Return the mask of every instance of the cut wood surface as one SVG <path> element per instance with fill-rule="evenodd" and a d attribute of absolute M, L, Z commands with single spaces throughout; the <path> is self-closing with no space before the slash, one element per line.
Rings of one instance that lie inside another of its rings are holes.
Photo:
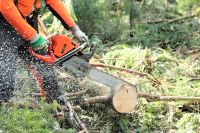
<path fill-rule="evenodd" d="M 137 93 L 136 88 L 133 88 L 126 84 L 122 84 L 119 88 L 114 91 L 112 99 L 112 103 L 114 107 L 118 112 L 123 113 L 127 113 L 132 111 L 135 107 L 137 103 Z"/>
<path fill-rule="evenodd" d="M 104 102 L 111 103 L 116 111 L 120 113 L 128 113 L 134 110 L 135 107 L 137 103 L 137 89 L 132 86 L 131 86 L 127 84 L 123 84 L 121 85 L 120 85 L 116 88 L 112 90 L 112 93 L 104 95 L 105 96 L 99 96 L 87 98 L 84 98 L 85 102 L 89 104 L 102 103 L 106 103 Z"/>

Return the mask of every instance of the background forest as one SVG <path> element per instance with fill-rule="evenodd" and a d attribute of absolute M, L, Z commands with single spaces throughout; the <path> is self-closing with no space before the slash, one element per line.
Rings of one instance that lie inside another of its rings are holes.
<path fill-rule="evenodd" d="M 104 71 L 114 75 L 138 86 L 138 91 L 160 96 L 181 96 L 196 97 L 200 96 L 200 39 L 200 0 L 73 0 L 63 0 L 66 7 L 70 10 L 73 17 L 82 30 L 88 35 L 91 42 L 97 42 L 98 47 L 96 53 L 99 57 L 98 59 L 94 58 L 90 61 L 91 64 L 98 63 L 102 63 L 116 67 L 130 69 L 138 72 L 140 74 L 133 74 L 108 68 L 100 68 Z M 138 100 L 137 108 L 128 114 L 119 114 L 107 105 L 101 104 L 97 106 L 85 109 L 78 114 L 88 128 L 89 132 L 124 133 L 162 132 L 173 133 L 196 133 L 200 132 L 200 107 L 198 102 L 179 101 L 171 102 L 169 101 L 153 102 L 142 98 Z M 57 129 L 57 125 L 56 120 L 49 111 L 51 109 L 56 109 L 57 103 L 48 104 L 42 100 L 36 102 L 41 108 L 30 109 L 29 107 L 33 99 L 25 94 L 37 89 L 31 83 L 26 70 L 19 65 L 17 76 L 17 88 L 13 101 L 22 103 L 26 107 L 19 109 L 17 105 L 13 104 L 12 106 L 4 105 L 0 108 L 0 132 L 42 132 L 77 132 L 72 129 Z M 67 33 L 56 18 L 52 16 L 46 7 L 43 7 L 41 11 L 41 17 L 48 29 L 50 33 L 58 32 L 61 33 Z M 140 75 L 144 72 L 147 76 Z"/>

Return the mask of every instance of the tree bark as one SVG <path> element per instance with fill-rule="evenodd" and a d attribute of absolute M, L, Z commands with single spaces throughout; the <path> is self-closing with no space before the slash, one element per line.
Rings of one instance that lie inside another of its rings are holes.
<path fill-rule="evenodd" d="M 140 12 L 138 6 L 137 8 L 137 4 L 135 0 L 130 0 L 130 15 L 129 13 L 130 19 L 130 28 L 132 31 L 132 28 L 135 24 L 137 21 L 137 20 L 140 16 Z"/>

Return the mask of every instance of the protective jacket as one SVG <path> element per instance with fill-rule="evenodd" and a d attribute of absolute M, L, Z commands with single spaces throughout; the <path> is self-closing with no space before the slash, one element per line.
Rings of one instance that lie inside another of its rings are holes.
<path fill-rule="evenodd" d="M 28 41 L 32 39 L 35 35 L 37 32 L 32 26 L 28 24 L 24 18 L 28 16 L 33 10 L 40 7 L 40 0 L 17 0 L 17 3 L 16 0 L 0 0 L 0 12 L 2 15 L 12 27 L 14 27 L 17 32 L 26 40 Z M 75 23 L 74 21 L 67 10 L 64 6 L 61 0 L 44 0 L 51 11 L 62 23 L 65 28 L 68 29 L 72 27 Z"/>

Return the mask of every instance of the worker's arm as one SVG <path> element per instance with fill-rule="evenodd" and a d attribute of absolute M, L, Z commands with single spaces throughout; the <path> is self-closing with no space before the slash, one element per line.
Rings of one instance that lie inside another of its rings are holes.
<path fill-rule="evenodd" d="M 26 40 L 31 42 L 30 43 L 32 46 L 33 51 L 34 51 L 39 54 L 46 54 L 47 52 L 48 43 L 42 36 L 37 33 L 35 29 L 30 26 L 24 19 L 15 5 L 13 1 L 14 0 L 4 0 L 0 1 L 0 11 L 3 16 L 12 27 Z"/>
<path fill-rule="evenodd" d="M 60 1 L 62 0 L 45 0 L 47 5 L 51 11 L 62 23 L 65 28 L 65 29 L 69 30 L 70 29 L 74 35 L 80 42 L 84 42 L 88 41 L 88 37 L 86 36 L 84 32 L 83 33 L 75 23 L 70 14 L 64 6 L 62 2 Z"/>
<path fill-rule="evenodd" d="M 1 7 L 0 11 L 3 16 L 11 26 L 15 28 L 15 29 L 24 39 L 28 41 L 34 38 L 34 35 L 35 37 L 37 33 L 34 28 L 31 27 L 24 19 L 15 5 L 13 0 L 0 0 L 1 1 L 0 3 L 0 7 Z"/>
<path fill-rule="evenodd" d="M 74 24 L 75 26 L 75 23 L 70 14 L 68 10 L 66 9 L 61 1 L 62 0 L 45 0 L 47 5 L 53 14 L 61 21 L 63 25 L 66 29 L 70 29 Z"/>

